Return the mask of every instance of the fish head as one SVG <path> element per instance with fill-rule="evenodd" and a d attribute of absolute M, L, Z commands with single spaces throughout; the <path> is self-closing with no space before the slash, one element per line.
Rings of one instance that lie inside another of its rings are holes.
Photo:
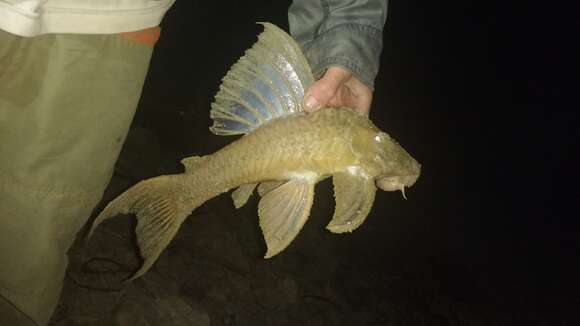
<path fill-rule="evenodd" d="M 420 174 L 421 166 L 406 150 L 387 134 L 379 131 L 375 135 L 373 140 L 375 145 L 374 148 L 375 153 L 374 157 L 375 165 L 377 169 L 375 178 L 377 187 L 385 191 L 402 191 L 404 197 L 404 190 L 414 184 L 417 180 Z"/>

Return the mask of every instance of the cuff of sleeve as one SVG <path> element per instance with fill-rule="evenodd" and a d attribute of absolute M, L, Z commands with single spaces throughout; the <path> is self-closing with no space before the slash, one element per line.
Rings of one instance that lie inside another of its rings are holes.
<path fill-rule="evenodd" d="M 311 42 L 303 46 L 303 50 L 311 65 L 315 77 L 319 78 L 325 72 L 328 67 L 335 65 L 341 66 L 349 70 L 363 83 L 373 89 L 374 80 L 378 72 L 379 66 L 379 59 L 382 48 L 382 31 L 370 26 L 357 24 L 343 24 L 330 29 L 319 35 Z"/>

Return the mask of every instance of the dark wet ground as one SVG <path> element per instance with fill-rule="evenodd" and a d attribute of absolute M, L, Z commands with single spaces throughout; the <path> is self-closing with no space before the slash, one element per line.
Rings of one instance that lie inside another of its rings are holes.
<path fill-rule="evenodd" d="M 367 257 L 353 257 L 339 248 L 348 244 L 348 239 L 333 241 L 312 226 L 305 229 L 294 246 L 275 259 L 265 261 L 261 258 L 264 249 L 257 227 L 254 204 L 236 214 L 224 198 L 210 202 L 196 212 L 183 226 L 177 237 L 147 274 L 138 280 L 124 284 L 119 282 L 139 265 L 131 239 L 128 218 L 106 224 L 95 236 L 90 250 L 73 249 L 62 298 L 51 325 L 316 325 L 573 325 L 568 315 L 545 315 L 554 307 L 534 305 L 525 288 L 520 294 L 505 296 L 506 289 L 484 278 L 484 274 L 459 265 L 468 275 L 457 275 L 460 279 L 449 280 L 437 274 L 436 266 L 427 262 L 409 261 L 399 257 L 376 264 L 365 261 Z M 553 297 L 548 301 L 561 302 L 562 298 Z M 464 289 L 452 289 L 460 284 Z"/>
<path fill-rule="evenodd" d="M 578 207 L 577 172 L 579 128 L 574 106 L 563 104 L 565 66 L 566 51 L 558 50 L 559 34 L 553 32 L 560 16 L 542 6 L 521 7 L 486 1 L 453 3 L 404 1 L 391 3 L 381 70 L 377 81 L 371 118 L 423 164 L 422 177 L 407 193 L 407 202 L 398 194 L 379 192 L 368 221 L 352 234 L 334 235 L 324 230 L 334 208 L 329 180 L 317 186 L 313 211 L 302 232 L 287 250 L 270 260 L 264 260 L 265 247 L 259 230 L 255 198 L 239 210 L 235 210 L 228 195 L 217 197 L 194 211 L 152 269 L 139 280 L 124 284 L 120 282 L 140 265 L 133 237 L 134 217 L 119 217 L 101 225 L 88 247 L 75 244 L 70 253 L 70 265 L 61 302 L 51 326 L 78 325 L 441 325 L 457 326 L 512 325 L 580 325 L 576 311 L 580 305 L 578 254 Z M 287 2 L 259 2 L 252 7 L 236 0 L 231 4 L 178 1 L 164 22 L 162 39 L 157 47 L 135 121 L 103 203 L 139 180 L 159 174 L 178 172 L 181 157 L 212 153 L 233 139 L 209 134 L 209 103 L 228 67 L 252 44 L 259 29 L 254 21 L 271 21 L 285 27 Z M 554 24 L 540 24 L 535 17 L 539 15 Z"/>
<path fill-rule="evenodd" d="M 311 217 L 303 231 L 286 251 L 270 260 L 262 259 L 265 249 L 258 225 L 255 199 L 239 210 L 235 210 L 228 195 L 211 200 L 193 213 L 151 270 L 141 278 L 130 283 L 122 283 L 140 264 L 133 237 L 134 218 L 125 216 L 106 222 L 97 231 L 89 246 L 85 247 L 80 240 L 70 252 L 70 265 L 61 302 L 51 324 L 55 326 L 76 325 L 394 325 L 556 325 L 551 317 L 529 308 L 534 304 L 525 294 L 508 293 L 486 276 L 485 266 L 466 266 L 464 262 L 447 257 L 420 257 L 416 248 L 386 248 L 385 244 L 398 245 L 388 237 L 401 230 L 378 229 L 373 232 L 368 230 L 385 226 L 379 219 L 405 219 L 424 212 L 425 207 L 418 208 L 411 197 L 406 203 L 398 194 L 381 193 L 371 216 L 360 231 L 364 237 L 356 237 L 357 232 L 350 235 L 332 235 L 323 229 L 333 210 L 329 181 L 317 186 L 317 195 Z M 155 137 L 144 129 L 137 127 L 132 131 L 118 166 L 118 172 L 106 193 L 104 203 L 134 182 L 130 179 L 174 171 L 177 167 L 155 147 Z M 148 172 L 139 162 L 151 162 Z M 402 245 L 412 244 L 413 240 L 405 240 Z"/>
<path fill-rule="evenodd" d="M 556 318 L 541 308 L 527 284 L 510 283 L 516 279 L 508 272 L 498 279 L 495 268 L 488 265 L 482 257 L 469 260 L 443 252 L 434 235 L 419 224 L 430 223 L 429 210 L 441 210 L 422 199 L 422 191 L 410 192 L 408 202 L 395 193 L 379 193 L 372 214 L 362 228 L 351 234 L 333 235 L 323 229 L 334 209 L 330 181 L 317 185 L 317 194 L 310 219 L 301 233 L 287 250 L 270 260 L 264 260 L 265 246 L 258 226 L 256 198 L 239 210 L 235 209 L 228 195 L 223 195 L 208 202 L 194 212 L 182 226 L 176 237 L 149 272 L 131 283 L 121 283 L 141 264 L 134 242 L 134 217 L 122 216 L 104 223 L 96 232 L 88 247 L 79 240 L 70 251 L 70 264 L 61 301 L 51 325 L 241 325 L 469 325 L 572 325 L 563 314 Z M 163 151 L 155 134 L 136 125 L 131 131 L 117 167 L 117 172 L 102 201 L 107 202 L 137 180 L 154 175 L 179 171 L 175 154 Z M 548 302 L 559 302 L 565 298 L 554 297 Z M 465 212 L 461 207 L 453 210 Z"/>

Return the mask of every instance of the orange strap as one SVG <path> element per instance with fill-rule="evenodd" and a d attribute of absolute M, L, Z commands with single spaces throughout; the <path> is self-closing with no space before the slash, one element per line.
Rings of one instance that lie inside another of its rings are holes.
<path fill-rule="evenodd" d="M 161 28 L 158 26 L 153 27 L 137 31 L 128 32 L 120 33 L 120 35 L 131 40 L 135 42 L 153 47 L 159 39 L 160 35 Z"/>

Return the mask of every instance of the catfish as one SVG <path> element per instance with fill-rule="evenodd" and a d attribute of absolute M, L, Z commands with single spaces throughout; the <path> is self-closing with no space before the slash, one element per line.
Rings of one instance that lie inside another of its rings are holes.
<path fill-rule="evenodd" d="M 232 195 L 235 208 L 243 207 L 256 188 L 261 198 L 258 204 L 259 223 L 267 246 L 266 258 L 274 257 L 290 245 L 308 219 L 313 202 L 315 183 L 332 176 L 336 208 L 327 229 L 335 233 L 352 232 L 364 222 L 372 207 L 377 187 L 385 191 L 403 191 L 414 184 L 420 175 L 420 164 L 392 138 L 375 126 L 369 118 L 348 107 L 324 108 L 310 114 L 304 113 L 302 101 L 306 90 L 315 80 L 309 65 L 299 46 L 286 32 L 269 23 L 263 23 L 264 31 L 258 36 L 258 40 L 228 71 L 211 106 L 210 116 L 213 120 L 212 132 L 218 135 L 243 135 L 211 155 L 187 157 L 181 161 L 185 168 L 184 173 L 154 177 L 137 183 L 108 204 L 93 222 L 89 236 L 101 222 L 116 215 L 133 213 L 137 216 L 136 236 L 143 264 L 130 280 L 140 277 L 149 269 L 176 234 L 180 226 L 192 211 L 210 199 L 235 188 Z"/>

